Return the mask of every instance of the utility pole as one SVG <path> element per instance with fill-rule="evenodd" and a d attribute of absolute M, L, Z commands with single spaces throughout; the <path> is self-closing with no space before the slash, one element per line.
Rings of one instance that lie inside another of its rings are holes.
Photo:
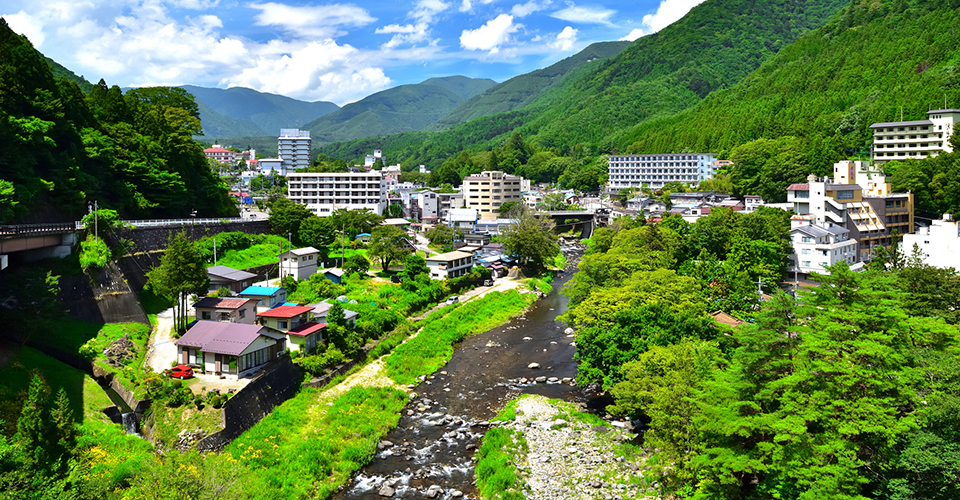
<path fill-rule="evenodd" d="M 94 202 L 95 228 L 95 243 L 98 244 L 98 203 L 96 199 Z"/>
<path fill-rule="evenodd" d="M 342 250 L 341 255 L 341 263 L 340 267 L 342 268 L 344 264 L 345 246 L 345 223 L 342 224 L 341 241 Z"/>
<path fill-rule="evenodd" d="M 215 261 L 214 263 L 216 267 L 217 263 L 217 243 L 216 238 L 215 236 L 213 241 L 214 243 L 214 257 Z"/>

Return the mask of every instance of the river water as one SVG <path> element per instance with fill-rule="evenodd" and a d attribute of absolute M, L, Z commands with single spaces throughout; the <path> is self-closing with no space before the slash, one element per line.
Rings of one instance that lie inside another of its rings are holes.
<path fill-rule="evenodd" d="M 552 293 L 534 304 L 524 315 L 485 333 L 469 337 L 456 347 L 451 361 L 415 389 L 417 396 L 404 409 L 398 426 L 385 437 L 383 444 L 374 461 L 363 469 L 333 498 L 342 499 L 381 499 L 379 492 L 385 484 L 396 490 L 393 498 L 423 498 L 431 486 L 443 489 L 435 498 L 451 498 L 454 491 L 461 491 L 465 498 L 477 498 L 473 480 L 473 456 L 486 427 L 481 424 L 494 417 L 507 401 L 523 393 L 537 394 L 592 406 L 600 403 L 596 393 L 561 380 L 575 378 L 577 369 L 574 338 L 563 333 L 567 327 L 555 319 L 566 310 L 568 298 L 558 292 L 572 276 L 579 253 L 564 251 L 568 258 L 568 270 L 555 276 Z M 557 378 L 543 383 L 532 382 L 537 377 Z M 528 368 L 529 363 L 539 363 L 540 369 Z"/>

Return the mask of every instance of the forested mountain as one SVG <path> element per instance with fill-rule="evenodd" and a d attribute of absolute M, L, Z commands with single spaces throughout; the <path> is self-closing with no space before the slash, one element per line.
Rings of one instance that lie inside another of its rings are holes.
<path fill-rule="evenodd" d="M 44 56 L 45 59 L 51 70 L 54 79 L 62 77 L 77 84 L 83 92 L 87 92 L 94 86 L 82 76 L 78 76 L 72 71 L 48 57 Z"/>
<path fill-rule="evenodd" d="M 404 159 L 407 164 L 425 164 L 435 167 L 464 148 L 482 150 L 503 142 L 508 134 L 518 132 L 536 145 L 568 152 L 580 143 L 597 152 L 612 152 L 625 145 L 621 136 L 637 123 L 660 116 L 670 116 L 696 104 L 712 91 L 735 84 L 780 50 L 809 30 L 820 26 L 846 4 L 848 0 L 780 0 L 765 2 L 746 0 L 708 0 L 693 9 L 680 20 L 657 33 L 639 39 L 613 58 L 583 65 L 527 106 L 514 111 L 476 118 L 435 134 L 380 138 L 378 142 L 392 157 Z M 363 141 L 324 149 L 331 156 L 354 157 L 372 141 Z"/>
<path fill-rule="evenodd" d="M 185 85 L 181 86 L 196 97 L 199 108 L 204 137 L 208 140 L 227 137 L 254 136 L 278 136 L 280 128 L 295 128 L 339 109 L 336 104 L 324 101 L 306 102 L 280 95 L 260 92 L 248 88 L 238 87 L 222 89 Z"/>
<path fill-rule="evenodd" d="M 419 84 L 403 85 L 385 90 L 371 95 L 354 103 L 348 104 L 339 110 L 319 118 L 302 127 L 310 130 L 314 143 L 324 143 L 397 133 L 412 130 L 421 130 L 431 125 L 464 101 L 497 84 L 492 80 L 452 76 L 441 78 L 431 78 Z"/>
<path fill-rule="evenodd" d="M 514 77 L 483 92 L 467 100 L 438 121 L 430 130 L 440 130 L 464 121 L 482 116 L 510 111 L 524 107 L 548 90 L 559 83 L 563 78 L 586 63 L 599 59 L 605 59 L 615 56 L 631 43 L 624 41 L 594 43 L 583 50 L 548 67 Z"/>
<path fill-rule="evenodd" d="M 133 90 L 124 95 L 118 86 L 108 87 L 102 80 L 85 95 L 76 83 L 65 78 L 55 79 L 44 56 L 34 49 L 26 37 L 17 34 L 0 18 L 0 165 L 0 222 L 78 220 L 86 211 L 86 204 L 97 199 L 100 207 L 118 210 L 125 217 L 187 216 L 193 209 L 201 216 L 220 216 L 235 213 L 236 209 L 220 180 L 210 169 L 199 145 L 191 137 L 200 130 L 197 107 L 190 95 L 179 88 L 149 88 Z"/>

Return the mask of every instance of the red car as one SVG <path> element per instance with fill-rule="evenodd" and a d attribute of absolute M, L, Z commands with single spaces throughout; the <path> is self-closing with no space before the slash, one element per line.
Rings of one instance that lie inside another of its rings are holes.
<path fill-rule="evenodd" d="M 168 370 L 169 377 L 182 379 L 191 378 L 194 376 L 193 369 L 186 365 L 181 365 L 174 366 L 174 367 Z"/>

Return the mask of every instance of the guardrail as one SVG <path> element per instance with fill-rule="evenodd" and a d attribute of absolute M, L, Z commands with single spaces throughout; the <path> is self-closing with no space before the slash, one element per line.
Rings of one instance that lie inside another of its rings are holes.
<path fill-rule="evenodd" d="M 50 234 L 58 234 L 62 233 L 73 232 L 77 230 L 77 223 L 71 222 L 63 223 L 46 223 L 13 225 L 6 225 L 0 226 L 0 236 L 24 236 Z"/>
<path fill-rule="evenodd" d="M 254 222 L 265 219 L 253 218 L 242 218 L 236 217 L 234 218 L 193 218 L 171 219 L 137 220 L 124 220 L 123 223 L 136 227 L 159 226 L 204 225 L 209 224 L 234 223 Z"/>

